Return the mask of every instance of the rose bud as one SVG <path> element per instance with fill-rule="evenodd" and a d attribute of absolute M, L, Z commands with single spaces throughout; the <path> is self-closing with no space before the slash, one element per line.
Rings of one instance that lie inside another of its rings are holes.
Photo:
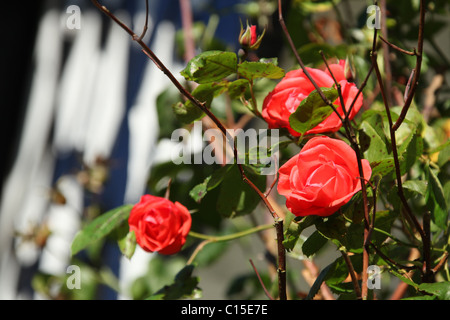
<path fill-rule="evenodd" d="M 325 217 L 331 215 L 350 200 L 361 188 L 361 182 L 356 154 L 354 150 L 342 140 L 334 139 L 324 136 L 319 136 L 311 139 L 305 144 L 300 153 L 288 160 L 279 170 L 278 193 L 286 197 L 286 207 L 296 216 L 316 215 Z M 370 179 L 372 171 L 369 163 L 366 159 L 362 159 L 362 165 L 365 181 Z"/>
<path fill-rule="evenodd" d="M 149 195 L 143 195 L 139 203 L 137 203 L 131 210 L 128 222 L 129 222 L 130 231 L 134 231 L 138 245 L 148 252 L 158 252 L 165 255 L 173 254 L 180 251 L 185 242 L 191 227 L 192 219 L 188 209 L 178 202 L 174 203 L 165 198 Z"/>
<path fill-rule="evenodd" d="M 253 25 L 249 26 L 247 22 L 247 26 L 245 30 L 244 29 L 241 22 L 241 29 L 239 37 L 239 42 L 243 48 L 254 50 L 258 49 L 261 43 L 263 37 L 265 33 L 265 29 L 264 29 L 262 34 L 258 37 L 257 33 L 257 29 L 256 25 Z"/>

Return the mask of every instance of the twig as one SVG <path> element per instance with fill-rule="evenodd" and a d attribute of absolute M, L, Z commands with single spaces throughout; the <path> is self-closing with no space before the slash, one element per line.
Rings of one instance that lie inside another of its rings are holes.
<path fill-rule="evenodd" d="M 169 199 L 170 195 L 170 189 L 172 181 L 172 178 L 170 178 L 168 182 L 167 187 L 165 194 L 165 198 L 168 199 Z"/>
<path fill-rule="evenodd" d="M 403 106 L 399 117 L 396 122 L 392 128 L 395 132 L 397 130 L 404 120 L 411 104 L 417 87 L 421 69 L 422 61 L 423 50 L 424 38 L 425 16 L 425 0 L 420 0 L 420 11 L 418 39 L 416 58 L 415 74 L 413 79 L 411 88 L 408 96 Z"/>
<path fill-rule="evenodd" d="M 392 96 L 391 92 L 392 84 L 392 73 L 390 60 L 389 47 L 386 43 L 382 42 L 383 50 L 384 66 L 386 87 L 390 89 L 386 93 L 386 98 L 390 105 L 392 105 Z M 381 31 L 384 37 L 388 38 L 388 31 L 386 21 L 386 0 L 380 0 L 381 18 Z"/>
<path fill-rule="evenodd" d="M 410 285 L 402 281 L 400 283 L 389 299 L 392 300 L 398 300 L 402 298 L 406 292 L 409 286 Z M 416 248 L 412 249 L 408 258 L 409 262 L 415 260 L 420 257 L 420 253 Z M 407 277 L 411 279 L 415 271 L 413 270 L 408 272 Z"/>
<path fill-rule="evenodd" d="M 360 286 L 359 286 L 357 277 L 352 263 L 347 253 L 342 250 L 340 250 L 341 253 L 345 261 L 355 290 L 356 297 L 360 299 L 362 298 L 362 294 Z M 363 272 L 363 274 L 365 273 L 367 272 Z"/>
<path fill-rule="evenodd" d="M 274 300 L 274 298 L 272 297 L 267 289 L 264 284 L 254 264 L 253 263 L 252 259 L 249 259 L 249 261 L 253 268 L 262 287 L 266 295 L 270 300 Z"/>
<path fill-rule="evenodd" d="M 192 11 L 191 7 L 190 0 L 179 0 L 181 13 L 181 17 L 183 29 L 183 33 L 185 52 L 184 58 L 188 61 L 192 59 L 195 55 L 195 45 L 193 36 L 192 31 L 192 19 L 193 21 Z"/>
<path fill-rule="evenodd" d="M 370 246 L 372 246 L 372 247 L 382 259 L 394 266 L 395 266 L 400 269 L 409 270 L 407 271 L 416 270 L 419 268 L 416 266 L 406 266 L 399 263 L 398 263 L 387 256 L 371 242 L 370 241 Z"/>
<path fill-rule="evenodd" d="M 363 82 L 360 86 L 358 91 L 347 112 L 345 119 L 345 121 L 347 121 L 355 104 L 357 100 L 357 99 L 362 92 L 362 91 L 365 87 L 367 84 L 368 80 L 370 77 L 373 70 L 373 65 L 371 65 L 366 77 Z"/>
<path fill-rule="evenodd" d="M 424 232 L 420 224 L 412 212 L 410 207 L 404 194 L 401 175 L 399 158 L 397 148 L 395 132 L 391 115 L 388 102 L 385 93 L 383 82 L 381 78 L 381 74 L 376 60 L 377 53 L 372 51 L 372 65 L 374 66 L 380 88 L 381 93 L 385 107 L 386 113 L 388 119 L 391 142 L 392 146 L 392 150 L 395 168 L 397 181 L 398 194 L 404 207 L 407 214 L 420 234 L 422 241 L 425 237 Z"/>
<path fill-rule="evenodd" d="M 287 300 L 286 275 L 286 258 L 285 249 L 283 243 L 284 235 L 283 224 L 283 220 L 279 220 L 275 222 L 277 239 L 278 255 L 278 270 L 277 268 L 278 276 L 278 280 L 279 296 L 280 300 Z"/>
<path fill-rule="evenodd" d="M 214 241 L 210 240 L 204 240 L 196 247 L 194 251 L 191 255 L 186 264 L 187 265 L 188 265 L 192 264 L 195 259 L 195 258 L 198 254 L 203 248 L 205 246 L 209 243 L 211 243 Z"/>
<path fill-rule="evenodd" d="M 412 80 L 414 77 L 415 73 L 415 69 L 412 69 L 412 70 L 407 83 L 406 85 L 403 99 L 406 100 L 409 94 L 411 88 L 411 84 Z"/>
<path fill-rule="evenodd" d="M 431 269 L 431 252 L 430 254 L 431 246 L 431 236 L 430 223 L 431 213 L 428 211 L 424 213 L 423 220 L 423 228 L 425 236 L 423 240 L 423 247 L 424 263 L 423 278 L 423 282 L 432 282 L 433 278 L 434 278 L 434 274 Z"/>
<path fill-rule="evenodd" d="M 250 235 L 268 229 L 273 228 L 273 224 L 265 224 L 239 232 L 227 235 L 219 236 L 213 236 L 202 234 L 192 231 L 189 232 L 189 236 L 199 239 L 203 240 L 196 248 L 189 259 L 187 263 L 191 265 L 197 255 L 203 248 L 205 246 L 210 243 L 229 241 Z"/>
<path fill-rule="evenodd" d="M 281 0 L 278 0 L 279 21 L 284 33 L 293 52 L 304 73 L 313 85 L 325 103 L 332 108 L 342 122 L 348 138 L 354 151 L 355 151 L 358 165 L 358 170 L 360 177 L 364 177 L 362 162 L 362 154 L 356 139 L 355 134 L 347 116 L 343 119 L 342 117 L 333 105 L 333 103 L 328 100 L 309 73 L 297 51 L 284 21 L 282 10 Z M 367 227 L 369 224 L 368 202 L 366 188 L 365 184 L 361 182 L 361 190 L 363 198 L 364 208 L 364 216 Z M 367 280 L 367 274 L 363 272 L 363 279 L 362 298 L 366 300 L 367 294 Z M 369 254 L 366 247 L 363 251 L 363 268 L 367 269 L 369 260 Z M 364 239 L 368 239 L 369 232 L 366 226 L 364 230 Z M 376 43 L 376 39 L 373 40 L 373 48 L 375 48 Z M 351 105 L 355 104 L 356 98 L 355 98 Z M 360 90 L 358 94 L 359 96 Z"/>
<path fill-rule="evenodd" d="M 379 38 L 385 43 L 392 48 L 404 54 L 412 56 L 414 56 L 418 53 L 414 52 L 405 50 L 393 44 L 384 38 L 383 36 L 379 35 Z"/>
<path fill-rule="evenodd" d="M 275 169 L 275 177 L 274 177 L 272 182 L 268 189 L 264 192 L 264 196 L 267 198 L 271 192 L 278 180 L 278 161 L 275 161 L 275 165 L 277 166 Z M 274 157 L 276 157 L 275 154 Z"/>
<path fill-rule="evenodd" d="M 445 264 L 449 256 L 449 254 L 448 252 L 444 252 L 444 253 L 438 264 L 432 269 L 432 271 L 434 274 L 438 272 Z"/>
<path fill-rule="evenodd" d="M 345 102 L 343 98 L 341 87 L 341 86 L 337 80 L 336 79 L 330 68 L 326 58 L 325 55 L 321 49 L 320 53 L 327 69 L 333 79 L 334 83 L 335 83 L 338 94 L 338 95 L 342 109 L 344 114 L 344 118 L 342 120 L 343 123 L 346 120 L 344 119 L 348 119 L 348 115 L 346 111 Z"/>
<path fill-rule="evenodd" d="M 279 22 L 287 39 L 293 53 L 296 59 L 307 78 L 308 78 L 320 96 L 325 103 L 332 108 L 334 112 L 339 118 L 343 123 L 343 118 L 336 109 L 333 104 L 333 102 L 328 100 L 320 88 L 310 74 L 299 55 L 287 28 L 286 24 L 285 24 L 283 15 L 282 8 L 281 0 L 278 0 Z"/>

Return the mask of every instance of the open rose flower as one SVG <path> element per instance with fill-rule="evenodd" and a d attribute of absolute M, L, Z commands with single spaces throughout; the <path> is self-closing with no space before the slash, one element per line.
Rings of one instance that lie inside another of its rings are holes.
<path fill-rule="evenodd" d="M 130 212 L 129 221 L 130 230 L 135 232 L 137 242 L 145 251 L 156 252 L 167 255 L 173 254 L 180 251 L 185 242 L 191 227 L 192 219 L 188 209 L 178 202 L 174 203 L 165 198 L 148 195 L 141 196 L 140 202 L 135 205 Z"/>
<path fill-rule="evenodd" d="M 297 136 L 301 135 L 291 128 L 289 122 L 289 117 L 297 108 L 302 100 L 306 98 L 311 92 L 315 90 L 314 86 L 301 69 L 288 72 L 285 76 L 266 97 L 263 103 L 262 112 L 262 116 L 268 124 L 270 129 L 279 128 L 287 128 L 292 135 Z M 347 81 L 345 75 L 345 60 L 340 60 L 339 64 L 329 64 L 331 72 L 341 87 L 342 94 L 346 110 L 348 111 L 358 91 L 356 85 Z M 304 134 L 309 134 L 329 132 L 337 132 L 343 123 L 334 112 L 314 128 Z M 331 75 L 328 70 L 324 71 L 313 68 L 306 68 L 319 87 L 324 87 L 331 88 L 335 83 Z M 360 109 L 362 105 L 362 96 L 360 93 L 349 115 L 349 120 L 353 119 Z M 333 103 L 341 116 L 344 115 L 342 107 L 339 98 Z"/>
<path fill-rule="evenodd" d="M 350 200 L 354 194 L 361 190 L 361 182 L 356 155 L 353 149 L 343 141 L 323 136 L 317 136 L 308 141 L 299 153 L 286 162 L 279 170 L 278 193 L 286 197 L 286 206 L 296 216 L 316 215 L 321 216 L 330 216 Z M 372 171 L 369 162 L 363 158 L 362 163 L 365 180 L 369 179 Z"/>

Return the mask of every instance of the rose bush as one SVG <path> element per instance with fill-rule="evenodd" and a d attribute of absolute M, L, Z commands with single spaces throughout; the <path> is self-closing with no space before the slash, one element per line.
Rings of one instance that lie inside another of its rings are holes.
<path fill-rule="evenodd" d="M 176 253 L 180 251 L 186 240 L 186 238 L 190 230 L 192 221 L 191 216 L 187 208 L 178 202 L 173 203 L 168 199 L 151 195 L 144 195 L 139 202 L 132 208 L 128 222 L 129 222 L 130 232 L 134 230 L 137 244 L 145 250 L 151 252 L 158 252 L 162 254 L 168 255 Z"/>
<path fill-rule="evenodd" d="M 334 213 L 340 207 L 349 201 L 355 193 L 361 190 L 361 184 L 356 155 L 353 149 L 343 141 L 323 136 L 317 136 L 308 141 L 299 153 L 287 161 L 279 170 L 278 192 L 287 198 L 286 205 L 291 212 L 298 216 L 314 215 L 323 216 L 328 216 Z M 371 175 L 371 168 L 369 162 L 364 159 L 362 161 L 364 176 L 367 181 Z"/>
<path fill-rule="evenodd" d="M 103 238 L 116 241 L 123 255 L 132 260 L 137 243 L 147 251 L 165 254 L 177 253 L 184 245 L 182 254 L 170 258 L 153 255 L 146 274 L 133 282 L 130 295 L 135 299 L 197 299 L 202 293 L 201 269 L 216 263 L 221 266 L 244 264 L 233 255 L 230 262 L 223 255 L 230 246 L 228 242 L 259 233 L 264 248 L 255 247 L 257 252 L 243 243 L 247 255 L 268 257 L 255 266 L 250 258 L 255 275 L 239 272 L 228 284 L 226 299 L 253 299 L 264 293 L 270 300 L 303 299 L 349 300 L 414 299 L 448 300 L 450 290 L 449 253 L 449 161 L 450 147 L 446 127 L 447 117 L 432 116 L 430 109 L 413 97 L 419 88 L 431 88 L 426 83 L 416 86 L 426 78 L 420 71 L 421 59 L 430 53 L 423 50 L 425 1 L 420 1 L 420 19 L 409 10 L 404 21 L 421 20 L 417 51 L 410 52 L 417 59 L 411 74 L 411 57 L 382 49 L 383 54 L 396 59 L 378 59 L 378 30 L 374 27 L 374 37 L 365 37 L 350 45 L 329 46 L 322 42 L 324 33 L 310 33 L 306 44 L 290 46 L 294 53 L 309 53 L 306 65 L 317 65 L 323 62 L 315 50 L 326 45 L 328 56 L 362 55 L 355 59 L 355 69 L 360 79 L 365 73 L 365 81 L 357 83 L 362 94 L 355 98 L 358 91 L 348 67 L 343 60 L 322 70 L 311 68 L 286 72 L 278 66 L 278 56 L 266 56 L 266 45 L 273 48 L 281 44 L 271 25 L 260 52 L 253 51 L 259 47 L 265 31 L 258 37 L 258 25 L 241 26 L 239 53 L 224 51 L 219 48 L 198 46 L 200 53 L 189 61 L 180 74 L 197 85 L 184 87 L 136 33 L 132 36 L 141 46 L 146 55 L 168 76 L 183 97 L 166 90 L 157 98 L 157 110 L 161 111 L 172 105 L 176 120 L 162 112 L 159 123 L 166 133 L 159 138 L 166 139 L 181 126 L 195 132 L 196 122 L 202 117 L 219 129 L 231 145 L 238 146 L 238 139 L 226 129 L 243 129 L 251 125 L 248 121 L 262 116 L 271 129 L 287 128 L 270 132 L 270 147 L 265 144 L 269 135 L 265 130 L 258 135 L 248 135 L 248 151 L 233 154 L 235 162 L 224 165 L 189 165 L 170 161 L 153 164 L 149 177 L 146 194 L 137 205 L 125 204 L 101 214 L 83 228 L 72 243 L 72 255 Z M 304 21 L 306 4 L 310 9 L 315 1 L 300 1 L 302 6 L 291 12 L 289 22 Z M 266 153 L 284 165 L 267 177 Z M 430 78 L 441 77 L 441 64 L 430 60 L 426 63 Z M 436 96 L 435 115 L 446 115 L 445 99 Z M 389 27 L 390 39 L 400 39 L 413 31 L 402 28 L 401 34 Z M 362 90 L 367 98 L 365 114 L 356 116 L 363 103 Z M 180 201 L 183 205 L 158 197 L 169 192 L 172 199 Z M 391 3 L 396 13 L 404 12 L 404 5 Z M 189 213 L 185 206 L 196 215 L 193 230 Z M 266 86 L 270 80 L 280 80 L 274 89 Z M 333 245 L 340 255 L 330 254 L 327 244 Z M 261 112 L 258 98 L 267 95 Z M 111 17 L 111 11 L 97 3 L 101 10 Z M 304 269 L 290 268 L 300 260 Z M 226 280 L 228 274 L 219 274 L 218 281 Z M 396 288 L 388 284 L 391 279 L 400 284 Z M 298 283 L 301 275 L 306 281 L 306 287 Z M 163 188 L 167 181 L 171 181 L 171 190 Z M 253 148 L 250 140 L 262 142 Z M 312 38 L 319 39 L 321 43 L 310 43 Z M 334 101 L 335 109 L 324 99 Z M 384 76 L 391 72 L 390 83 Z M 281 17 L 281 0 L 277 9 Z M 405 100 L 399 94 L 403 87 Z M 284 30 L 289 29 L 280 18 Z M 131 29 L 121 25 L 129 34 Z M 321 86 L 321 94 L 314 90 Z M 353 121 L 341 119 L 344 115 Z M 321 254 L 323 259 L 315 264 Z"/>
<path fill-rule="evenodd" d="M 275 87 L 273 91 L 268 94 L 264 100 L 262 110 L 262 116 L 271 129 L 280 128 L 286 128 L 294 136 L 300 136 L 300 134 L 291 128 L 289 121 L 289 117 L 297 108 L 302 100 L 306 98 L 315 88 L 305 74 L 302 69 L 287 72 L 285 76 Z M 345 110 L 349 110 L 352 103 L 358 92 L 356 85 L 348 81 L 345 76 L 345 60 L 340 60 L 339 64 L 330 64 L 329 67 L 333 76 L 340 85 L 345 106 Z M 329 132 L 336 132 L 342 126 L 342 122 L 334 111 L 333 113 L 311 130 L 309 130 L 304 134 L 309 134 Z M 313 68 L 306 68 L 319 87 L 331 88 L 335 83 L 333 78 L 328 70 L 324 71 Z M 349 115 L 349 120 L 353 119 L 360 109 L 363 101 L 362 95 L 359 95 Z M 334 103 L 339 114 L 343 116 L 344 114 L 339 97 Z"/>

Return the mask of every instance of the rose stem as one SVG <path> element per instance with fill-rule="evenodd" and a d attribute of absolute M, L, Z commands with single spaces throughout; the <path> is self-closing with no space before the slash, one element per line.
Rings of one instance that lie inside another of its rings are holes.
<path fill-rule="evenodd" d="M 191 231 L 189 232 L 189 236 L 199 239 L 205 240 L 201 242 L 194 251 L 186 264 L 191 264 L 194 260 L 197 255 L 205 245 L 209 243 L 220 242 L 228 241 L 236 239 L 249 235 L 268 229 L 273 228 L 274 224 L 265 224 L 239 232 L 232 234 L 221 236 L 214 236 L 206 235 Z"/>
<path fill-rule="evenodd" d="M 356 137 L 351 126 L 348 121 L 346 122 L 337 111 L 333 105 L 325 96 L 314 80 L 310 75 L 298 53 L 288 31 L 283 18 L 281 0 L 278 0 L 279 20 L 280 23 L 292 50 L 303 71 L 315 88 L 325 103 L 331 107 L 338 116 L 342 122 L 352 146 L 355 151 L 357 159 L 360 177 L 363 178 L 364 176 L 362 164 L 362 157 L 360 149 L 356 141 Z M 369 223 L 368 202 L 365 184 L 361 181 L 361 189 L 363 197 L 365 223 L 366 221 L 364 232 L 364 244 L 366 240 L 369 233 L 368 231 Z M 367 296 L 367 281 L 364 283 L 364 279 L 369 276 L 363 271 L 363 284 L 362 297 L 365 300 Z M 363 252 L 363 268 L 368 266 L 368 260 L 369 260 L 367 248 Z"/>
<path fill-rule="evenodd" d="M 390 88 L 386 92 L 386 97 L 388 102 L 392 107 L 392 95 L 391 91 L 392 85 L 392 70 L 390 61 L 389 46 L 384 42 L 382 43 L 383 49 L 384 68 L 385 74 L 385 78 L 386 88 Z M 386 21 L 386 0 L 380 0 L 381 20 L 381 32 L 384 37 L 388 39 L 388 31 Z"/>
<path fill-rule="evenodd" d="M 424 39 L 425 14 L 425 0 L 421 0 L 420 3 L 419 23 L 417 51 L 415 51 L 416 59 L 415 72 L 410 90 L 406 100 L 403 106 L 399 117 L 396 122 L 392 128 L 395 132 L 397 130 L 404 120 L 411 104 L 417 87 L 421 69 L 423 49 Z"/>
<path fill-rule="evenodd" d="M 423 249 L 423 253 L 424 257 L 428 257 L 429 250 L 429 246 L 425 246 L 426 238 L 425 232 L 415 216 L 412 212 L 410 207 L 404 194 L 402 182 L 401 172 L 396 140 L 394 124 L 393 123 L 390 111 L 389 106 L 385 92 L 382 78 L 377 62 L 377 53 L 374 49 L 371 54 L 372 64 L 374 67 L 380 89 L 388 120 L 389 125 L 389 129 L 391 140 L 392 150 L 395 168 L 397 182 L 398 194 L 401 201 L 404 207 L 405 211 L 419 233 L 421 237 L 422 241 L 424 245 Z M 376 43 L 377 30 L 375 28 L 374 41 Z"/>
<path fill-rule="evenodd" d="M 254 264 L 252 260 L 253 259 L 249 259 L 249 261 L 252 266 L 263 289 L 266 295 L 270 300 L 274 300 L 274 299 L 269 292 L 265 286 Z"/>

